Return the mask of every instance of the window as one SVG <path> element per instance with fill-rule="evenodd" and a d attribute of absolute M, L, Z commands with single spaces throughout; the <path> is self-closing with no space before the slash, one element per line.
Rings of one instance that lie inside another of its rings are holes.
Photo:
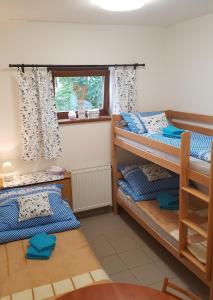
<path fill-rule="evenodd" d="M 58 119 L 68 119 L 68 111 L 77 111 L 78 109 L 77 99 L 76 92 L 76 86 L 82 85 L 85 86 L 85 99 L 84 104 L 85 110 L 96 109 L 100 109 L 100 116 L 109 116 L 109 73 L 108 69 L 93 69 L 52 69 L 53 80 L 54 84 L 56 104 L 58 115 Z"/>

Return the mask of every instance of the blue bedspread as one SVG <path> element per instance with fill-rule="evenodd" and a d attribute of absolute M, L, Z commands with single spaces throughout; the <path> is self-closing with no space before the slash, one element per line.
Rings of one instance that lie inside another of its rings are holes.
<path fill-rule="evenodd" d="M 27 187 L 21 188 L 4 190 L 0 191 L 0 244 L 3 243 L 16 240 L 29 238 L 38 233 L 44 232 L 51 233 L 58 232 L 66 230 L 78 228 L 80 226 L 80 222 L 76 218 L 73 213 L 68 203 L 64 201 L 61 195 L 61 191 L 62 185 L 56 185 L 51 185 Z M 29 196 L 43 191 L 48 192 L 48 197 L 49 201 L 53 214 L 49 216 L 37 217 L 30 219 L 22 221 L 18 221 L 19 209 L 18 200 L 19 196 L 27 195 Z"/>
<path fill-rule="evenodd" d="M 193 132 L 191 132 L 191 136 L 190 153 L 191 156 L 196 158 L 202 160 L 209 162 L 211 161 L 211 145 L 213 140 L 213 136 L 207 136 L 199 133 Z M 177 148 L 181 148 L 180 147 L 181 140 L 179 139 L 174 138 L 166 137 L 161 133 L 146 133 L 148 134 L 143 134 L 144 136 L 149 137 L 149 138 L 172 146 Z"/>
<path fill-rule="evenodd" d="M 25 228 L 13 230 L 5 231 L 0 232 L 0 244 L 8 242 L 17 240 L 30 238 L 36 234 L 44 232 L 49 233 L 54 233 L 73 229 L 77 228 L 80 226 L 80 222 L 76 219 L 74 215 L 73 214 L 73 218 L 69 219 L 69 220 L 52 223 L 33 227 L 29 228 Z"/>

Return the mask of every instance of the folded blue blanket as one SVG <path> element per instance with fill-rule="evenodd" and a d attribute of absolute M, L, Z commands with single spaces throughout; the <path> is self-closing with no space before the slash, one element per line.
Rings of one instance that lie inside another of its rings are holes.
<path fill-rule="evenodd" d="M 34 247 L 37 251 L 43 251 L 50 248 L 54 248 L 55 246 L 56 240 L 56 236 L 54 235 L 48 235 L 48 234 L 44 232 L 42 233 L 37 234 L 29 240 L 30 245 Z"/>
<path fill-rule="evenodd" d="M 172 192 L 164 191 L 166 192 L 162 192 L 158 193 L 156 198 L 159 203 L 159 205 L 161 209 L 174 210 L 178 210 L 179 208 L 179 195 L 178 191 Z"/>
<path fill-rule="evenodd" d="M 30 246 L 29 246 L 27 250 L 26 257 L 28 259 L 32 259 L 45 260 L 49 259 L 49 258 L 51 255 L 54 248 L 52 247 L 51 249 L 51 247 L 42 251 L 37 251 L 34 247 Z"/>
<path fill-rule="evenodd" d="M 30 239 L 29 242 L 29 246 L 27 250 L 26 257 L 28 259 L 35 259 L 44 260 L 49 259 L 55 247 L 56 240 L 56 236 L 54 235 L 48 235 L 47 233 L 43 232 L 38 234 L 37 234 Z"/>
<path fill-rule="evenodd" d="M 170 126 L 163 128 L 163 135 L 167 137 L 176 138 L 181 138 L 181 135 L 184 131 L 185 133 L 185 130 L 178 128 L 172 125 L 168 125 Z"/>

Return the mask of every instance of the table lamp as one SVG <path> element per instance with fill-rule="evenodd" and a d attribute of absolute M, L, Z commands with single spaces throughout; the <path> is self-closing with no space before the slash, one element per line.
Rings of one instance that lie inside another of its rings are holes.
<path fill-rule="evenodd" d="M 9 161 L 7 161 L 3 163 L 2 167 L 4 179 L 5 182 L 13 180 L 14 176 L 14 169 L 12 163 Z"/>

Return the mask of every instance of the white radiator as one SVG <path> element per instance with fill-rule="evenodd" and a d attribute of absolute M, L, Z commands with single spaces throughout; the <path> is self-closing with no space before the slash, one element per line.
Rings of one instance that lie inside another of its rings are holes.
<path fill-rule="evenodd" d="M 83 169 L 72 171 L 72 186 L 73 208 L 74 212 L 78 212 L 92 209 L 105 206 L 112 205 L 112 200 L 111 177 L 111 166 L 103 166 L 101 167 L 91 168 L 87 169 Z"/>

